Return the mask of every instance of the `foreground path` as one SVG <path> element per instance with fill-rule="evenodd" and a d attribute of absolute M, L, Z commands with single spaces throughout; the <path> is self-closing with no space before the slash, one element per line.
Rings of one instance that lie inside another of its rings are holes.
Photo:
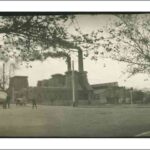
<path fill-rule="evenodd" d="M 129 107 L 125 108 L 123 107 L 101 108 L 76 108 L 61 106 L 38 106 L 38 109 L 32 109 L 30 105 L 24 107 L 20 107 L 12 106 L 10 109 L 4 110 L 0 108 L 0 137 L 133 137 L 147 131 L 150 131 L 150 107 L 139 108 Z"/>

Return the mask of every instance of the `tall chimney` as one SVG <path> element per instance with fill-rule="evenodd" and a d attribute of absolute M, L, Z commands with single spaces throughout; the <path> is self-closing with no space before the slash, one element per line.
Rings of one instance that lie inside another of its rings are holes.
<path fill-rule="evenodd" d="M 69 55 L 66 60 L 67 64 L 67 67 L 68 71 L 71 71 L 71 57 Z"/>
<path fill-rule="evenodd" d="M 78 68 L 79 72 L 83 72 L 84 71 L 83 66 L 83 53 L 81 49 L 78 49 Z"/>

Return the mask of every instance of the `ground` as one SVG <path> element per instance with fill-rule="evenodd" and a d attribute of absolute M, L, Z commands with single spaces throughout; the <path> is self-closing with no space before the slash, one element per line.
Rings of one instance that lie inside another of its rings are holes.
<path fill-rule="evenodd" d="M 98 107 L 78 107 L 74 108 L 70 106 L 49 106 L 39 105 L 37 111 L 36 109 L 32 109 L 31 105 L 23 106 L 19 106 L 11 105 L 11 109 L 4 109 L 0 108 L 0 136 L 3 137 L 134 137 L 144 132 L 150 131 L 150 106 L 125 105 L 119 106 L 113 105 L 109 105 Z"/>

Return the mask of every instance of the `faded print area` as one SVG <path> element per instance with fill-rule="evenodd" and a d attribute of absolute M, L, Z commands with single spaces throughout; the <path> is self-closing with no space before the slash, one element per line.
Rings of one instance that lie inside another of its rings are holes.
<path fill-rule="evenodd" d="M 0 102 L 1 106 L 0 113 L 0 117 L 2 121 L 0 124 L 0 136 L 3 137 L 145 137 L 149 137 L 149 128 L 150 121 L 148 115 L 150 108 L 150 84 L 149 75 L 150 53 L 149 49 L 150 45 L 149 36 L 150 14 L 113 14 L 109 13 L 105 14 L 89 14 L 60 13 L 54 14 L 38 14 L 30 13 L 22 15 L 21 13 L 9 14 L 0 15 L 0 69 Z"/>

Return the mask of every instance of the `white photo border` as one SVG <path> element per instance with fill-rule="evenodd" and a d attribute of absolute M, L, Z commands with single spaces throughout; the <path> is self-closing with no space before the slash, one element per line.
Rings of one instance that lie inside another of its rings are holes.
<path fill-rule="evenodd" d="M 51 12 L 49 11 L 56 12 L 96 12 L 125 12 L 123 11 L 130 12 L 150 12 L 150 1 L 86 1 L 88 2 L 82 1 L 35 1 L 0 1 L 0 11 L 3 12 L 36 12 L 34 11 L 43 12 Z M 1 138 L 0 141 L 0 149 L 149 149 L 150 147 L 150 141 L 147 137 L 146 139 L 142 138 L 138 139 L 122 138 L 87 138 L 78 139 L 72 138 L 37 138 L 12 138 L 14 139 L 8 138 Z"/>

